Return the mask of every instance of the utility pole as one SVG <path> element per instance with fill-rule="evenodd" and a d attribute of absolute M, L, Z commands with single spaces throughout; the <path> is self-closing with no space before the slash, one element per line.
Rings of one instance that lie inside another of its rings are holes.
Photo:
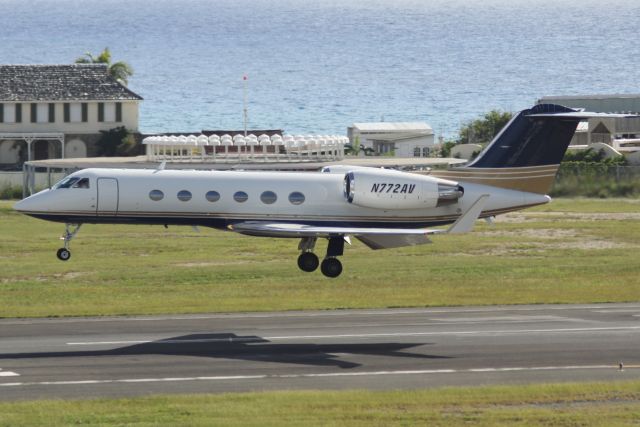
<path fill-rule="evenodd" d="M 247 108 L 247 83 L 248 77 L 245 73 L 245 75 L 243 75 L 243 105 L 244 127 L 244 135 L 246 138 L 247 134 L 248 111 Z"/>

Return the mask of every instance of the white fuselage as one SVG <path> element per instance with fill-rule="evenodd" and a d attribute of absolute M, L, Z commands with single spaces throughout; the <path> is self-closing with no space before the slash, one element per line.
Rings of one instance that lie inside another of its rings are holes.
<path fill-rule="evenodd" d="M 471 183 L 458 182 L 464 189 L 464 195 L 454 203 L 444 206 L 406 209 L 362 207 L 349 202 L 344 191 L 345 172 L 332 173 L 242 171 L 150 170 L 123 169 L 84 169 L 66 178 L 88 178 L 88 188 L 53 188 L 36 194 L 16 204 L 15 208 L 26 214 L 50 220 L 71 223 L 143 223 L 200 225 L 223 228 L 236 222 L 261 220 L 276 221 L 291 221 L 304 224 L 345 224 L 356 226 L 422 227 L 453 222 L 483 194 L 490 194 L 481 218 L 544 203 L 550 200 L 548 196 Z M 407 177 L 417 176 L 406 172 Z"/>

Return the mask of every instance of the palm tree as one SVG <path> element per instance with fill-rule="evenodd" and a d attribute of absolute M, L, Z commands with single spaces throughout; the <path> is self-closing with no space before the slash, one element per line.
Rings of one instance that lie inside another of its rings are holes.
<path fill-rule="evenodd" d="M 108 73 L 118 81 L 125 85 L 128 83 L 128 77 L 132 76 L 134 72 L 132 67 L 127 63 L 123 61 L 119 61 L 111 64 L 111 54 L 107 46 L 96 58 L 88 52 L 75 60 L 75 63 L 100 63 L 108 65 Z"/>

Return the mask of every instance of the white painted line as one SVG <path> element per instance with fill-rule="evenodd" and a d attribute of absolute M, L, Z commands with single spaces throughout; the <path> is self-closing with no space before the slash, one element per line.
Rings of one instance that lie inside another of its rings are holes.
<path fill-rule="evenodd" d="M 634 308 L 622 307 L 618 309 L 593 310 L 593 312 L 598 313 L 606 314 L 613 313 L 627 313 L 629 312 L 636 313 L 639 311 L 638 308 Z"/>
<path fill-rule="evenodd" d="M 6 377 L 19 376 L 20 374 L 10 371 L 0 371 L 0 377 Z"/>
<path fill-rule="evenodd" d="M 467 373 L 530 371 L 577 370 L 618 369 L 618 365 L 570 365 L 568 366 L 517 367 L 461 369 L 463 370 L 451 369 L 413 370 L 385 371 L 341 372 L 298 374 L 269 375 L 265 374 L 257 375 L 215 376 L 183 377 L 121 379 L 53 381 L 0 383 L 0 387 L 12 387 L 46 385 L 62 386 L 69 385 L 85 385 L 131 383 L 176 382 L 209 381 L 235 381 L 244 380 L 314 378 L 352 377 L 407 375 L 421 375 Z"/>
<path fill-rule="evenodd" d="M 155 316 L 143 317 L 105 317 L 83 318 L 45 319 L 30 319 L 18 320 L 12 319 L 0 320 L 0 324 L 11 325 L 66 323 L 104 322 L 136 322 L 172 320 L 180 321 L 217 319 L 257 318 L 320 317 L 342 317 L 375 315 L 380 316 L 408 314 L 458 313 L 515 312 L 560 310 L 564 311 L 573 310 L 610 310 L 614 311 L 631 309 L 640 310 L 640 305 L 623 305 L 618 309 L 612 304 L 604 304 L 600 305 L 564 305 L 514 306 L 461 307 L 443 308 L 387 309 L 352 310 L 341 310 L 306 312 L 236 313 Z"/>
<path fill-rule="evenodd" d="M 73 346 L 106 345 L 122 345 L 145 344 L 151 343 L 158 344 L 176 344 L 222 342 L 232 343 L 237 342 L 254 342 L 259 343 L 263 340 L 270 341 L 321 339 L 364 338 L 399 337 L 430 336 L 445 336 L 470 335 L 485 336 L 523 334 L 541 334 L 570 333 L 612 331 L 640 331 L 640 326 L 628 326 L 624 327 L 604 327 L 582 328 L 537 329 L 464 331 L 422 332 L 375 333 L 373 334 L 345 334 L 323 335 L 302 335 L 280 336 L 265 336 L 258 339 L 252 337 L 196 339 L 174 340 L 170 339 L 164 340 L 101 341 L 95 342 L 70 342 L 65 344 Z"/>

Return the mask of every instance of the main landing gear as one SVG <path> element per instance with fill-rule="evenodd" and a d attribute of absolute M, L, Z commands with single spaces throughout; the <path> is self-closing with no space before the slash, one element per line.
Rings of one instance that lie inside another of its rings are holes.
<path fill-rule="evenodd" d="M 317 238 L 315 237 L 303 237 L 298 247 L 302 252 L 298 258 L 298 265 L 300 269 L 306 272 L 312 272 L 316 270 L 319 265 L 322 273 L 327 277 L 334 278 L 339 276 L 342 271 L 342 264 L 336 257 L 343 255 L 344 247 L 344 236 L 330 237 L 326 256 L 321 264 L 318 258 L 313 252 Z"/>
<path fill-rule="evenodd" d="M 64 247 L 59 249 L 56 254 L 59 260 L 66 261 L 70 259 L 71 255 L 69 248 L 69 243 L 78 232 L 80 229 L 82 224 L 75 224 L 65 223 L 65 231 L 64 235 L 59 238 L 64 241 Z"/>

